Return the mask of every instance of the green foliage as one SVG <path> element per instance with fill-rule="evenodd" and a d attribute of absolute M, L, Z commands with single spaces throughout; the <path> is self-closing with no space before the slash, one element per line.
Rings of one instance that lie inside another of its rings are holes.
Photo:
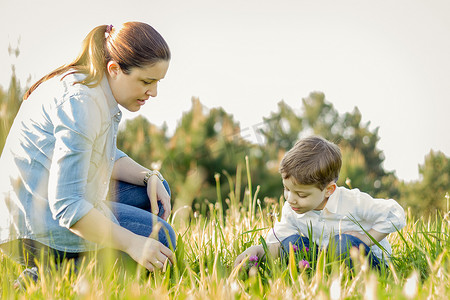
<path fill-rule="evenodd" d="M 240 269 L 233 267 L 235 257 L 249 246 L 265 242 L 264 237 L 271 224 L 267 216 L 270 210 L 262 208 L 250 212 L 245 205 L 247 194 L 238 199 L 232 197 L 230 206 L 227 210 L 214 206 L 210 207 L 210 218 L 205 218 L 195 210 L 191 219 L 175 228 L 178 233 L 175 264 L 160 272 L 148 273 L 141 267 L 132 267 L 122 263 L 115 252 L 100 252 L 89 257 L 75 269 L 72 261 L 65 261 L 60 267 L 52 266 L 48 269 L 40 268 L 38 282 L 26 282 L 26 290 L 14 290 L 12 283 L 24 268 L 0 253 L 0 294 L 2 299 L 61 299 L 144 299 L 153 298 L 176 299 L 270 299 L 274 298 L 291 299 L 388 299 L 445 299 L 450 292 L 449 280 L 450 268 L 450 228 L 449 215 L 438 213 L 429 218 L 416 220 L 408 214 L 406 227 L 388 236 L 393 250 L 392 262 L 380 271 L 369 269 L 367 258 L 356 250 L 351 252 L 352 269 L 332 255 L 333 251 L 289 248 L 288 253 L 289 260 L 273 259 L 269 256 L 255 264 L 245 265 Z M 234 180 L 229 186 L 238 186 L 243 184 Z M 245 189 L 250 190 L 251 179 Z M 171 217 L 168 222 L 172 223 L 175 217 Z"/>
<path fill-rule="evenodd" d="M 287 150 L 289 150 L 300 137 L 311 134 L 317 134 L 339 145 L 343 155 L 343 164 L 338 185 L 344 185 L 347 178 L 351 179 L 352 188 L 358 188 L 375 196 L 396 198 L 398 194 L 397 181 L 393 174 L 385 172 L 382 166 L 384 158 L 383 153 L 376 147 L 379 140 L 378 129 L 370 130 L 370 122 L 361 124 L 362 116 L 360 112 L 356 107 L 351 113 L 339 114 L 330 102 L 326 101 L 324 93 L 314 92 L 302 100 L 302 114 L 296 114 L 293 109 L 281 101 L 278 105 L 278 112 L 271 114 L 270 118 L 264 120 L 268 123 L 267 129 L 261 131 L 266 140 L 265 148 L 272 158 L 279 160 Z"/>
<path fill-rule="evenodd" d="M 399 199 L 401 202 L 410 206 L 415 214 L 426 215 L 430 213 L 434 213 L 436 209 L 446 212 L 449 212 L 449 199 L 444 197 L 450 193 L 450 158 L 440 151 L 431 151 L 425 158 L 424 164 L 419 166 L 419 172 L 422 178 L 420 181 L 401 184 L 401 196 Z"/>
<path fill-rule="evenodd" d="M 22 102 L 23 95 L 27 88 L 22 88 L 19 81 L 16 76 L 15 70 L 15 66 L 13 64 L 11 67 L 12 72 L 9 87 L 6 93 L 0 85 L 0 152 L 2 151 L 9 131 L 13 123 L 15 117 L 17 113 Z M 16 58 L 20 55 L 20 51 L 18 47 L 12 48 L 14 47 L 8 46 L 8 52 L 10 56 L 15 56 Z"/>
<path fill-rule="evenodd" d="M 391 192 L 386 196 L 393 197 L 398 196 L 398 192 L 392 187 L 395 180 L 392 175 L 384 171 L 382 165 L 384 158 L 383 153 L 376 147 L 379 140 L 378 129 L 370 130 L 370 121 L 362 125 L 362 115 L 356 106 L 352 113 L 348 112 L 341 116 L 334 108 L 332 104 L 326 101 L 323 93 L 316 92 L 310 94 L 308 98 L 303 99 L 305 122 L 310 129 L 316 134 L 320 135 L 331 141 L 335 142 L 340 146 L 343 156 L 343 165 L 338 184 L 343 185 L 348 177 L 351 179 L 351 184 L 353 188 L 358 188 L 372 195 L 377 196 L 388 189 Z"/>
<path fill-rule="evenodd" d="M 248 156 L 251 163 L 251 175 L 258 191 L 258 197 L 263 200 L 262 205 L 276 203 L 282 192 L 281 180 L 278 171 L 279 162 L 287 150 L 291 148 L 300 137 L 312 134 L 318 134 L 338 144 L 343 153 L 343 164 L 338 184 L 360 189 L 376 197 L 398 199 L 405 205 L 410 204 L 414 213 L 446 208 L 446 201 L 437 201 L 450 190 L 449 169 L 448 158 L 441 152 L 430 153 L 420 171 L 422 178 L 420 182 L 406 183 L 399 182 L 394 173 L 385 171 L 382 166 L 384 158 L 383 152 L 376 147 L 379 140 L 378 128 L 370 129 L 370 122 L 363 123 L 360 111 L 356 108 L 351 112 L 340 114 L 331 103 L 327 101 L 323 93 L 313 92 L 295 107 L 291 107 L 283 101 L 278 103 L 277 110 L 273 112 L 259 124 L 255 124 L 249 128 L 241 128 L 232 116 L 221 108 L 206 109 L 197 98 L 192 98 L 192 109 L 183 115 L 172 135 L 168 134 L 166 124 L 160 129 L 141 116 L 127 121 L 118 136 L 118 146 L 138 162 L 149 167 L 160 169 L 171 185 L 173 191 L 176 209 L 187 206 L 192 208 L 201 206 L 201 211 L 208 212 L 208 203 L 217 201 L 215 185 L 215 174 L 230 174 L 232 180 L 241 176 L 243 157 Z M 3 149 L 7 134 L 21 104 L 24 91 L 19 82 L 12 66 L 12 74 L 9 88 L 5 91 L 0 86 L 0 150 Z M 221 190 L 221 205 L 226 207 L 231 189 L 225 184 Z M 258 144 L 251 143 L 244 138 L 249 136 L 249 132 L 256 135 Z M 236 196 L 245 193 L 244 187 L 236 187 Z M 18 55 L 18 49 L 9 52 Z M 226 177 L 222 176 L 218 179 L 223 181 Z M 187 215 L 188 210 L 179 213 Z M 246 185 L 246 177 L 241 181 Z"/>
<path fill-rule="evenodd" d="M 260 140 L 260 144 L 253 144 L 242 138 L 247 135 L 248 128 L 243 129 L 221 108 L 215 108 L 208 111 L 197 98 L 192 98 L 192 109 L 183 115 L 172 137 L 168 137 L 165 130 L 159 130 L 141 117 L 127 122 L 126 127 L 118 137 L 118 146 L 125 151 L 133 158 L 144 165 L 150 166 L 152 162 L 160 161 L 162 171 L 173 187 L 175 196 L 182 194 L 182 199 L 176 198 L 181 204 L 174 205 L 179 207 L 186 206 L 205 205 L 204 199 L 214 199 L 216 195 L 214 174 L 233 174 L 235 166 L 240 164 L 244 156 L 248 156 L 252 165 L 252 177 L 259 189 L 259 196 L 263 199 L 278 198 L 281 194 L 281 181 L 278 171 L 278 165 L 285 152 L 290 149 L 302 135 L 317 134 L 337 143 L 341 147 L 343 155 L 343 167 L 338 184 L 344 185 L 347 178 L 351 178 L 351 185 L 375 196 L 398 198 L 397 180 L 393 174 L 385 172 L 382 167 L 383 155 L 376 145 L 379 140 L 378 129 L 371 131 L 369 127 L 370 123 L 361 124 L 362 116 L 356 107 L 352 113 L 339 114 L 330 103 L 326 101 L 323 93 L 314 92 L 301 101 L 303 113 L 295 113 L 302 110 L 292 108 L 282 101 L 278 105 L 278 111 L 274 112 L 260 124 L 256 124 L 251 128 Z M 196 187 L 186 193 L 187 180 L 198 180 Z M 221 199 L 226 199 L 230 191 L 226 186 L 222 190 Z"/>
<path fill-rule="evenodd" d="M 0 151 L 3 149 L 6 139 L 8 133 L 15 117 L 17 113 L 22 102 L 22 98 L 25 90 L 21 88 L 20 83 L 15 74 L 15 70 L 12 66 L 12 75 L 10 80 L 10 84 L 7 93 L 0 87 Z"/>

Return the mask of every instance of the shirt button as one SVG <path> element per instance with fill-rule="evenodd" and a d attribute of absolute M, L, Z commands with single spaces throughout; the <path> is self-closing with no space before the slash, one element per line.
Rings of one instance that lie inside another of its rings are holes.
<path fill-rule="evenodd" d="M 105 185 L 108 183 L 106 181 L 102 183 Z"/>
<path fill-rule="evenodd" d="M 111 157 L 111 161 L 115 160 L 113 159 L 115 158 Z"/>

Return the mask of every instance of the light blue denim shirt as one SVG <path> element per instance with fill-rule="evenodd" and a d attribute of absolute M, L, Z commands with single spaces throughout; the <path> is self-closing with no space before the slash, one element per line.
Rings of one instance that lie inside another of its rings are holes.
<path fill-rule="evenodd" d="M 122 116 L 105 76 L 98 86 L 91 88 L 74 82 L 84 78 L 83 74 L 71 74 L 63 78 L 56 77 L 41 84 L 21 106 L 12 126 L 0 159 L 0 244 L 19 238 L 32 239 L 61 251 L 78 252 L 93 250 L 97 246 L 77 236 L 68 229 L 94 207 L 110 218 L 113 222 L 118 223 L 105 203 L 113 166 L 116 160 L 126 155 L 116 147 L 118 126 Z"/>

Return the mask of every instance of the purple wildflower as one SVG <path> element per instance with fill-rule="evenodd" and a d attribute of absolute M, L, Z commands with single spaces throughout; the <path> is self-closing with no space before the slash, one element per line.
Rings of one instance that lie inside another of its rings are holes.
<path fill-rule="evenodd" d="M 292 245 L 294 253 L 295 252 L 299 251 L 298 250 L 298 246 L 296 245 Z"/>
<path fill-rule="evenodd" d="M 300 269 L 306 269 L 310 268 L 310 265 L 308 261 L 304 259 L 298 262 L 300 263 L 298 264 Z"/>
<path fill-rule="evenodd" d="M 257 262 L 259 258 L 258 257 L 257 255 L 253 255 L 249 257 L 249 261 L 252 262 Z"/>
<path fill-rule="evenodd" d="M 307 247 L 305 247 L 305 251 L 308 252 L 309 250 L 309 248 Z"/>
<path fill-rule="evenodd" d="M 258 265 L 258 261 L 259 259 L 257 255 L 253 255 L 249 257 L 248 266 L 249 268 L 253 267 L 257 267 Z"/>

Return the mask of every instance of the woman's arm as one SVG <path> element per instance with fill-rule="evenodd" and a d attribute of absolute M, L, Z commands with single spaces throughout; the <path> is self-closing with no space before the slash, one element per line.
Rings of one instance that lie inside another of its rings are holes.
<path fill-rule="evenodd" d="M 129 157 L 121 157 L 115 162 L 111 178 L 113 179 L 122 181 L 137 185 L 144 186 L 144 179 L 149 170 L 136 162 Z M 152 212 L 157 215 L 159 212 L 157 201 L 161 201 L 164 209 L 163 219 L 167 220 L 171 212 L 171 206 L 170 197 L 162 182 L 158 178 L 157 176 L 151 176 L 148 181 L 147 189 L 147 193 L 151 203 Z M 154 191 L 156 187 L 156 194 Z"/>
<path fill-rule="evenodd" d="M 152 272 L 155 269 L 161 269 L 168 258 L 173 264 L 174 260 L 174 255 L 172 251 L 157 240 L 137 235 L 113 222 L 93 207 L 89 212 L 70 227 L 70 231 L 83 238 L 92 242 L 96 243 L 125 252 L 131 256 L 134 260 Z"/>
<path fill-rule="evenodd" d="M 111 177 L 113 179 L 118 180 L 137 185 L 144 186 L 144 182 L 143 181 L 146 174 L 149 170 L 139 164 L 129 157 L 125 156 L 127 157 L 122 157 L 115 161 L 115 162 Z"/>

